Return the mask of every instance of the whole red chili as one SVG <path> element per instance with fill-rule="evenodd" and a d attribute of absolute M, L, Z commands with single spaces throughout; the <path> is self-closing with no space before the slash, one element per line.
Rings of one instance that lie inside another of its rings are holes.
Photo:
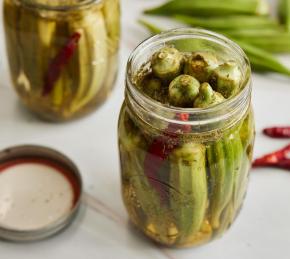
<path fill-rule="evenodd" d="M 290 170 L 290 144 L 285 147 L 284 148 L 274 152 L 266 155 L 262 157 L 255 160 L 253 164 L 253 167 L 275 167 L 282 168 Z"/>
<path fill-rule="evenodd" d="M 270 127 L 272 128 L 267 128 L 263 130 L 263 133 L 268 136 L 274 138 L 290 138 L 290 127 Z"/>
<path fill-rule="evenodd" d="M 178 125 L 169 124 L 164 134 L 154 139 L 147 152 L 144 162 L 144 172 L 147 177 L 149 182 L 155 189 L 159 193 L 162 204 L 167 198 L 167 184 L 159 180 L 158 179 L 157 175 L 159 171 L 170 154 L 179 144 L 178 135 L 177 133 L 183 133 L 191 131 L 191 125 L 182 125 L 181 127 Z M 176 117 L 183 121 L 188 121 L 189 117 L 188 114 L 178 114 Z"/>
<path fill-rule="evenodd" d="M 44 97 L 45 96 L 48 95 L 53 89 L 54 86 L 57 80 L 58 80 L 62 70 L 64 67 L 69 61 L 73 55 L 76 49 L 78 43 L 81 36 L 81 34 L 77 32 L 75 32 L 69 39 L 65 46 L 64 46 L 56 56 L 51 62 L 48 68 L 48 70 L 44 78 L 44 84 L 42 93 Z"/>

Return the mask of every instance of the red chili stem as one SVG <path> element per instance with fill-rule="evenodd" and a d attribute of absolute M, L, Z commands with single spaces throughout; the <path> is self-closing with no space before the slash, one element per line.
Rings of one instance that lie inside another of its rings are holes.
<path fill-rule="evenodd" d="M 161 168 L 165 161 L 173 150 L 179 145 L 178 137 L 177 133 L 187 132 L 191 132 L 191 126 L 187 125 L 183 125 L 181 128 L 179 125 L 169 124 L 165 131 L 164 135 L 158 137 L 154 139 L 147 152 L 144 163 L 144 172 L 153 188 L 159 193 L 162 203 L 164 203 L 168 197 L 165 186 L 167 186 L 166 183 L 162 183 L 162 181 L 158 180 L 157 173 Z M 184 121 L 188 121 L 189 117 L 188 114 L 178 114 L 177 117 Z"/>
<path fill-rule="evenodd" d="M 282 168 L 290 170 L 290 144 L 285 147 L 284 148 L 274 152 L 266 155 L 262 157 L 255 160 L 253 164 L 253 167 L 275 167 Z"/>
<path fill-rule="evenodd" d="M 43 95 L 44 96 L 48 95 L 53 89 L 56 82 L 59 78 L 62 71 L 66 64 L 69 62 L 73 55 L 77 47 L 81 34 L 77 32 L 75 32 L 69 39 L 65 46 L 64 46 L 56 56 L 51 62 L 48 68 L 48 70 L 44 78 Z"/>
<path fill-rule="evenodd" d="M 263 130 L 263 133 L 268 136 L 274 138 L 290 138 L 290 127 L 270 127 L 272 128 L 267 128 Z"/>

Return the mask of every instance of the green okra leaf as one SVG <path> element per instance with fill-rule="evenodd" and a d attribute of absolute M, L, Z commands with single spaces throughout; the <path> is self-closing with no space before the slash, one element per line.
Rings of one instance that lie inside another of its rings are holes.
<path fill-rule="evenodd" d="M 279 3 L 278 11 L 280 20 L 286 27 L 287 31 L 290 31 L 290 1 L 288 0 L 280 0 Z"/>
<path fill-rule="evenodd" d="M 167 15 L 183 14 L 192 15 L 215 16 L 219 16 L 238 14 L 249 14 L 256 15 L 254 14 L 263 15 L 269 14 L 269 6 L 265 0 L 225 0 L 221 1 L 211 0 L 193 0 L 195 1 L 187 0 L 173 0 L 167 2 L 161 6 L 151 9 L 145 11 L 144 13 L 148 14 L 161 15 Z"/>
<path fill-rule="evenodd" d="M 212 30 L 232 30 L 234 31 L 238 29 L 254 29 L 259 30 L 257 29 L 271 28 L 278 29 L 279 25 L 277 21 L 269 17 L 265 16 L 239 15 L 233 15 L 218 17 L 212 16 L 214 17 L 202 17 L 198 16 L 180 15 L 175 15 L 174 18 L 179 21 L 192 26 L 199 27 L 203 27 Z"/>
<path fill-rule="evenodd" d="M 207 179 L 205 159 L 205 145 L 194 143 L 187 143 L 174 150 L 170 156 L 170 186 L 172 186 L 170 198 L 170 205 L 178 230 L 179 236 L 178 241 L 183 242 L 191 236 L 192 236 L 199 232 L 204 221 L 207 207 L 207 201 L 208 197 L 207 190 Z"/>

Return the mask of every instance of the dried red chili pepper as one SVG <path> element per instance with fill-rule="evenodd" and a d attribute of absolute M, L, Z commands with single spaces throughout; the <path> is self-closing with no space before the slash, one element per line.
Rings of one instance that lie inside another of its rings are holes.
<path fill-rule="evenodd" d="M 148 179 L 150 183 L 155 189 L 159 194 L 162 202 L 166 201 L 167 195 L 167 188 L 163 188 L 168 184 L 162 182 L 158 179 L 157 174 L 172 151 L 179 145 L 178 136 L 177 132 L 191 132 L 191 125 L 183 125 L 182 127 L 171 124 L 169 124 L 163 135 L 154 139 L 147 152 L 144 162 L 144 172 Z M 188 121 L 190 115 L 186 114 L 178 114 L 177 117 L 183 121 Z"/>
<path fill-rule="evenodd" d="M 44 78 L 43 95 L 44 96 L 48 95 L 53 89 L 54 86 L 60 75 L 63 68 L 69 61 L 73 55 L 76 49 L 78 43 L 81 36 L 81 34 L 77 32 L 75 32 L 69 39 L 65 46 L 64 46 L 52 61 L 49 66 L 46 74 Z"/>
<path fill-rule="evenodd" d="M 263 133 L 268 136 L 274 138 L 290 138 L 290 127 L 274 127 L 270 128 L 267 128 L 263 130 Z"/>
<path fill-rule="evenodd" d="M 272 153 L 266 155 L 262 157 L 255 160 L 253 164 L 253 167 L 275 167 L 282 168 L 290 170 L 290 144 L 285 147 L 284 148 Z"/>

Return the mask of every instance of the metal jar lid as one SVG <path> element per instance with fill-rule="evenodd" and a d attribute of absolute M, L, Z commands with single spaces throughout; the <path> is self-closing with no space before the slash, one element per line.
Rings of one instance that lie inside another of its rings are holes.
<path fill-rule="evenodd" d="M 68 158 L 62 154 L 52 149 L 44 147 L 31 145 L 24 145 L 6 149 L 0 152 L 0 238 L 11 241 L 33 241 L 46 238 L 57 233 L 70 224 L 76 215 L 80 205 L 82 189 L 82 182 L 80 174 L 74 163 Z"/>

